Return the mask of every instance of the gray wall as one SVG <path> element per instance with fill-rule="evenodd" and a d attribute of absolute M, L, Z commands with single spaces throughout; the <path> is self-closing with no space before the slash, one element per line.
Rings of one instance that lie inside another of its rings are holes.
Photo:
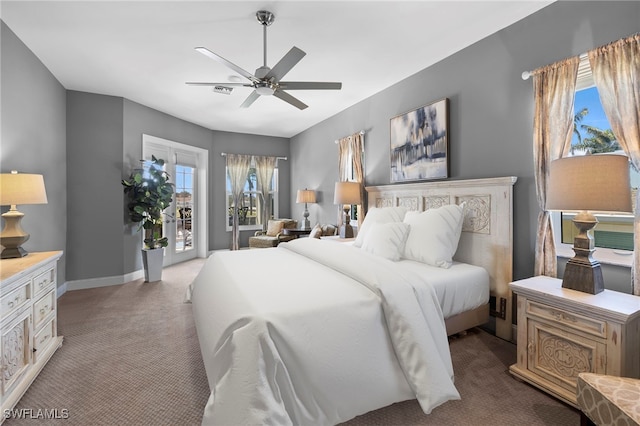
<path fill-rule="evenodd" d="M 119 249 L 122 244 L 121 232 L 115 232 L 123 227 L 122 203 L 122 189 L 118 184 L 121 178 L 123 140 L 123 99 L 119 97 L 100 95 L 75 91 L 67 91 L 67 205 L 69 213 L 67 217 L 67 279 L 72 280 L 123 275 L 123 259 Z"/>
<path fill-rule="evenodd" d="M 39 60 L 5 24 L 0 21 L 1 103 L 1 130 L 0 173 L 7 173 L 14 169 L 20 172 L 42 174 L 44 178 L 48 201 L 47 205 L 26 205 L 17 207 L 25 216 L 22 222 L 23 227 L 32 237 L 22 246 L 28 251 L 65 250 L 67 239 L 67 207 L 66 126 L 65 89 Z M 58 286 L 65 282 L 65 256 L 58 264 Z M 2 212 L 9 209 L 3 206 Z"/>
<path fill-rule="evenodd" d="M 410 77 L 292 138 L 292 182 L 317 190 L 322 194 L 321 201 L 310 208 L 310 221 L 336 223 L 336 209 L 332 202 L 333 186 L 337 176 L 337 148 L 333 140 L 365 129 L 366 185 L 390 184 L 389 135 L 389 118 L 445 97 L 450 98 L 450 178 L 459 179 L 514 175 L 518 177 L 514 192 L 514 278 L 521 279 L 533 275 L 535 234 L 538 210 L 534 183 L 532 137 L 533 97 L 531 80 L 523 81 L 520 73 L 578 54 L 636 32 L 640 30 L 640 2 L 556 2 L 538 12 Z M 629 270 L 622 274 L 614 267 L 613 280 L 628 280 Z M 303 207 L 293 204 L 293 215 L 302 215 Z M 317 167 L 319 157 L 329 159 L 322 167 Z M 608 268 L 604 268 L 605 282 L 609 279 Z M 296 188 L 292 188 L 292 198 Z"/>

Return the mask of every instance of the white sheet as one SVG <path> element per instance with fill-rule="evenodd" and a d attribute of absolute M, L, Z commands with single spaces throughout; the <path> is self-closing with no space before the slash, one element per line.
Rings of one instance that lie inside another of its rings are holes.
<path fill-rule="evenodd" d="M 212 392 L 204 412 L 203 424 L 335 424 L 371 410 L 396 402 L 417 397 L 426 413 L 444 401 L 460 398 L 452 383 L 453 373 L 438 294 L 429 285 L 426 278 L 404 265 L 376 257 L 349 245 L 311 239 L 298 239 L 273 249 L 214 253 L 192 285 L 193 309 L 207 375 Z"/>
<path fill-rule="evenodd" d="M 424 277 L 435 291 L 445 319 L 488 303 L 490 296 L 490 285 L 489 274 L 484 268 L 477 266 L 454 261 L 450 268 L 440 268 L 409 260 L 401 260 L 402 267 Z M 418 292 L 421 286 L 416 285 Z"/>

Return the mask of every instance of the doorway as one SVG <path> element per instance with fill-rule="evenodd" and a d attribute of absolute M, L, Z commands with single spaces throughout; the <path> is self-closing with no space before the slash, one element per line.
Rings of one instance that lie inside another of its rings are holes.
<path fill-rule="evenodd" d="M 168 239 L 169 243 L 164 252 L 164 266 L 170 265 L 192 259 L 196 257 L 206 257 L 208 244 L 207 235 L 207 188 L 208 154 L 207 150 L 152 136 L 143 134 L 143 159 L 148 160 L 152 155 L 165 161 L 165 169 L 170 176 L 170 180 L 174 185 L 173 201 L 170 207 L 166 209 L 164 214 L 163 233 Z"/>

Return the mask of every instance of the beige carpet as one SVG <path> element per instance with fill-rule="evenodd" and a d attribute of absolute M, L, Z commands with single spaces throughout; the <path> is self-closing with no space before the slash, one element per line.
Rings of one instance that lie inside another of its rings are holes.
<path fill-rule="evenodd" d="M 43 424 L 54 425 L 199 425 L 209 391 L 191 313 L 191 305 L 182 303 L 185 287 L 195 276 L 204 261 L 199 259 L 165 269 L 162 283 L 144 283 L 140 280 L 118 286 L 68 292 L 59 299 L 58 329 L 65 341 L 18 404 L 16 409 L 31 409 L 34 416 L 38 410 L 68 410 L 69 419 L 53 420 L 31 419 L 27 420 L 9 419 L 3 424 L 10 426 Z M 456 378 L 456 385 L 462 396 L 462 401 L 451 401 L 437 408 L 428 416 L 423 414 L 415 401 L 399 403 L 354 419 L 347 425 L 577 425 L 580 421 L 576 411 L 528 385 L 513 379 L 508 372 L 508 366 L 515 361 L 515 346 L 479 330 L 475 330 L 450 342 Z"/>

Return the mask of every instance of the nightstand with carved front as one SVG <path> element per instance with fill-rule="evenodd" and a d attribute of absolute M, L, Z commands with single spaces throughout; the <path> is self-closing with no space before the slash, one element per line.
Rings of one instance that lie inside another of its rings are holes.
<path fill-rule="evenodd" d="M 561 279 L 539 276 L 510 283 L 513 293 L 517 295 L 517 362 L 509 368 L 513 375 L 570 404 L 577 407 L 576 394 L 578 373 L 587 372 L 635 378 L 640 378 L 640 297 L 608 290 L 595 295 L 563 288 Z"/>

